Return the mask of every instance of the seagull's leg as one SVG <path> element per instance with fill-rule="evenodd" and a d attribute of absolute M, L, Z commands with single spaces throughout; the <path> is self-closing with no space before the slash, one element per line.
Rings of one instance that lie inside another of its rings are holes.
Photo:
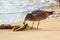
<path fill-rule="evenodd" d="M 48 18 L 49 20 L 49 17 Z"/>
<path fill-rule="evenodd" d="M 38 30 L 39 22 L 38 20 L 37 30 Z"/>
<path fill-rule="evenodd" d="M 33 20 L 32 27 L 33 29 L 34 22 Z"/>

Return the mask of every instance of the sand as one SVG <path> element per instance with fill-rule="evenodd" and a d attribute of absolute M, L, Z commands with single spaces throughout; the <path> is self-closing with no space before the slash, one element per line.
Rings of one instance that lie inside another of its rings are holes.
<path fill-rule="evenodd" d="M 60 40 L 60 31 L 21 31 L 19 32 L 0 32 L 0 40 Z"/>
<path fill-rule="evenodd" d="M 37 29 L 34 30 L 30 30 L 22 31 L 15 31 L 3 30 L 0 29 L 0 40 L 60 40 L 60 18 L 49 18 L 51 19 L 46 19 L 41 21 L 39 26 L 39 30 L 35 30 Z M 38 22 L 35 22 L 34 27 L 36 27 L 37 23 Z M 29 22 L 29 26 L 31 23 L 32 22 Z"/>

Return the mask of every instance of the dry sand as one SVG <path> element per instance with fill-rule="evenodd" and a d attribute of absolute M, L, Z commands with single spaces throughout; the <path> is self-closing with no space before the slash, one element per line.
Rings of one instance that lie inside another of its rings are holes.
<path fill-rule="evenodd" d="M 60 40 L 60 32 L 58 31 L 22 31 L 18 32 L 0 32 L 0 40 Z"/>

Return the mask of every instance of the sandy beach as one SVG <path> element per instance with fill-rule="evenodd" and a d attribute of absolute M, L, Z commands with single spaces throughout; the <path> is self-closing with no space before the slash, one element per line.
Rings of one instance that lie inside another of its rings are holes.
<path fill-rule="evenodd" d="M 39 26 L 39 30 L 32 30 L 20 31 L 16 31 L 4 30 L 0 30 L 0 40 L 60 40 L 60 18 L 49 18 L 51 19 L 46 19 L 41 21 Z M 35 22 L 34 27 L 36 27 L 37 23 L 38 22 Z M 33 22 L 29 22 L 30 27 L 31 25 L 31 23 Z"/>
<path fill-rule="evenodd" d="M 20 23 L 20 21 L 23 22 L 23 21 L 21 21 L 21 20 L 23 20 L 24 18 L 27 13 L 30 12 L 31 10 L 33 10 L 33 9 L 37 9 L 37 7 L 40 8 L 40 6 L 45 6 L 40 9 L 45 11 L 55 11 L 56 13 L 60 13 L 60 6 L 53 6 L 55 4 L 57 5 L 56 3 L 58 2 L 54 2 L 51 0 L 51 2 L 50 2 L 46 0 L 46 5 L 45 5 L 44 0 L 40 1 L 38 0 L 38 1 L 36 0 L 34 1 L 34 2 L 31 0 L 31 3 L 28 0 L 25 0 L 25 1 L 20 1 L 20 0 L 14 0 L 12 1 L 12 0 L 0 0 L 1 2 L 0 2 L 0 13 L 3 13 L 0 15 L 0 24 L 3 24 L 4 23 L 6 24 L 7 23 L 8 24 L 8 22 L 11 23 L 11 25 L 21 25 L 22 23 Z M 35 29 L 33 29 L 32 30 L 30 29 L 30 30 L 24 30 L 24 31 L 11 31 L 10 29 L 0 29 L 0 40 L 60 40 L 60 17 L 55 17 L 53 18 L 51 17 L 49 19 L 48 18 L 41 21 L 40 21 L 39 28 L 38 30 L 36 29 L 37 28 L 37 22 L 34 22 L 34 26 L 33 26 Z M 31 27 L 32 23 L 31 21 L 27 21 L 28 24 Z M 51 5 L 50 7 L 45 7 L 46 5 Z M 25 11 L 28 11 L 25 15 Z M 35 3 L 35 1 L 37 1 L 37 4 Z M 25 1 L 27 1 L 27 3 Z M 42 5 L 40 3 L 42 3 Z M 52 3 L 52 5 L 50 3 Z M 5 14 L 6 12 L 7 14 Z M 14 24 L 15 22 L 16 24 Z M 38 6 L 38 5 L 40 5 Z M 32 2 L 33 2 L 33 3 Z M 36 4 L 36 5 L 35 4 Z M 44 5 L 43 5 L 44 4 Z M 24 6 L 23 5 L 24 5 Z M 23 11 L 24 11 L 24 12 Z M 21 14 L 20 13 L 21 13 Z M 60 16 L 60 15 L 59 15 Z M 17 22 L 17 23 L 16 22 Z M 18 22 L 19 22 L 19 23 Z"/>
<path fill-rule="evenodd" d="M 0 40 L 60 40 L 60 31 L 20 31 L 18 32 L 0 32 Z"/>
<path fill-rule="evenodd" d="M 48 18 L 44 20 L 40 21 L 39 28 L 38 30 L 36 29 L 23 31 L 15 31 L 5 30 L 1 30 L 0 28 L 0 40 L 60 40 L 60 17 L 56 18 L 58 17 L 54 18 L 49 18 L 48 20 Z M 28 21 L 30 22 L 27 21 L 27 22 L 29 25 L 30 27 L 32 24 L 32 22 Z M 34 28 L 36 28 L 37 24 L 37 22 L 34 23 Z M 19 23 L 15 25 L 21 24 Z"/>

